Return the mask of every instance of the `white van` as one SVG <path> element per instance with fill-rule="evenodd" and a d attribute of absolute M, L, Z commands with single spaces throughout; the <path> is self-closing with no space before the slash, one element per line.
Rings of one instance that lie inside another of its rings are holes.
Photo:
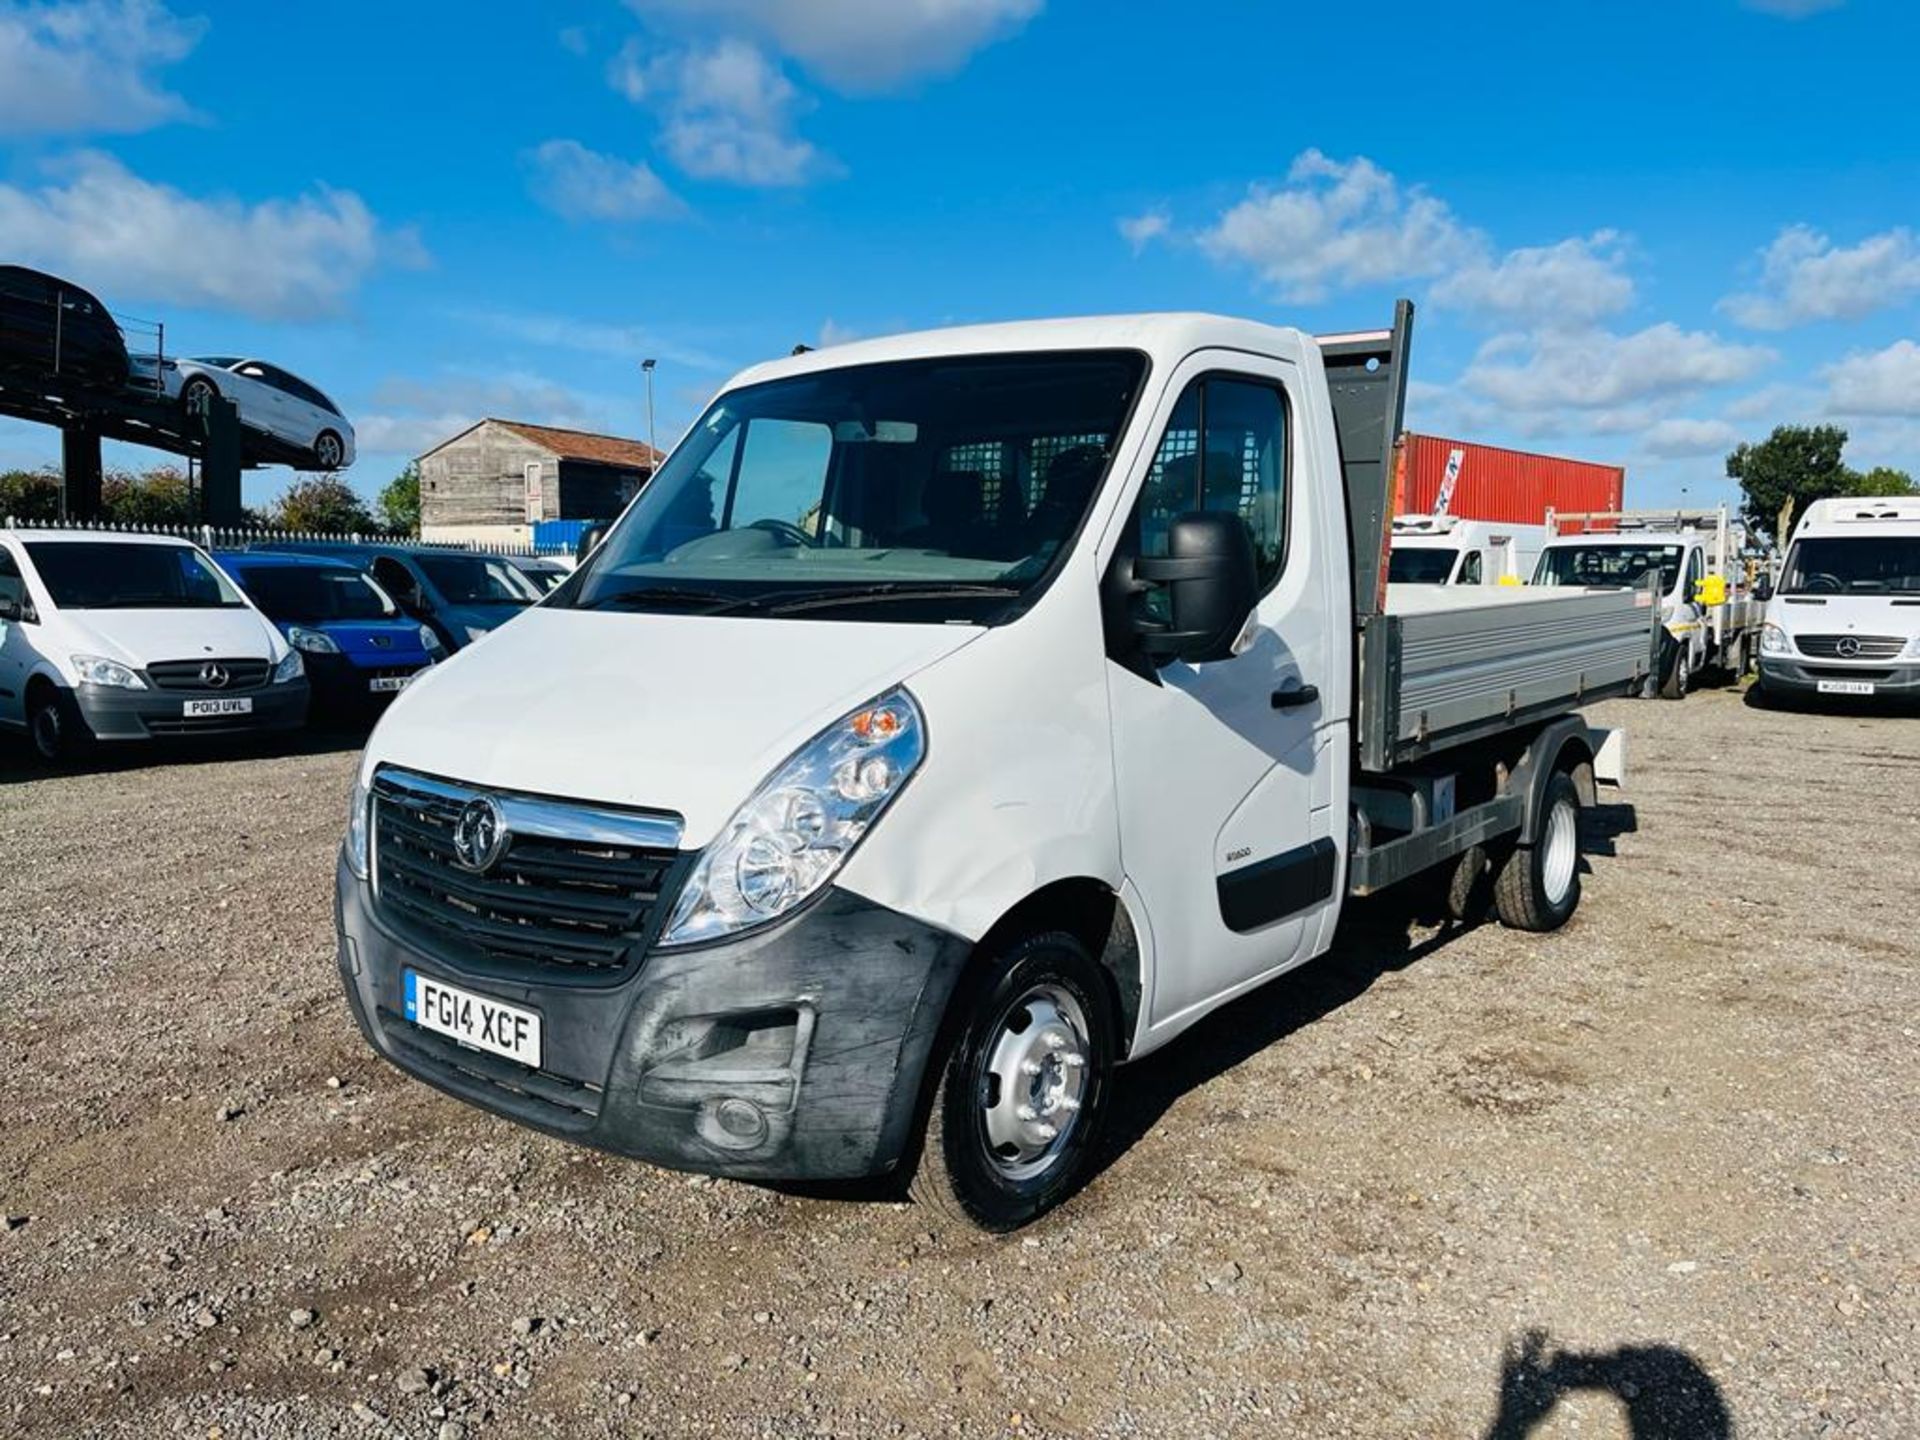
<path fill-rule="evenodd" d="M 1794 531 L 1777 589 L 1768 601 L 1758 656 L 1762 696 L 1842 695 L 1920 697 L 1920 496 L 1821 500 L 1810 505 Z"/>
<path fill-rule="evenodd" d="M 1329 949 L 1344 900 L 1441 866 L 1464 907 L 1484 887 L 1508 925 L 1550 931 L 1580 900 L 1579 808 L 1622 768 L 1619 736 L 1589 728 L 1573 708 L 1644 682 L 1655 632 L 1644 594 L 1386 585 L 1386 517 L 1412 307 L 1391 329 L 1319 341 L 1298 331 L 1198 314 L 1032 322 L 860 341 L 752 368 L 723 391 L 580 569 L 523 617 L 414 682 L 368 740 L 337 871 L 340 979 L 367 1042 L 401 1069 L 460 1098 L 553 1134 L 676 1167 L 743 1177 L 824 1179 L 916 1172 L 915 1195 L 992 1229 L 1020 1224 L 1069 1193 L 1091 1160 L 1114 1066 L 1158 1049 L 1213 1009 Z"/>
<path fill-rule="evenodd" d="M 1393 518 L 1389 580 L 1395 584 L 1522 585 L 1531 576 L 1547 534 L 1546 526 L 1475 520 L 1449 515 L 1406 515 Z"/>
<path fill-rule="evenodd" d="M 299 655 L 198 546 L 170 537 L 79 530 L 0 529 L 0 726 L 26 732 L 40 758 L 55 762 L 85 743 L 287 729 L 304 723 L 310 692 Z"/>

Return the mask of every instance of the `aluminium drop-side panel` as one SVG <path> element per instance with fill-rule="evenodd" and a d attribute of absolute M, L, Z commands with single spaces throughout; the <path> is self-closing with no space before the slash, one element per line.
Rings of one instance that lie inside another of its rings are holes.
<path fill-rule="evenodd" d="M 1392 706 L 1391 758 L 1397 760 L 1577 708 L 1583 702 L 1633 689 L 1648 674 L 1653 608 L 1646 593 L 1634 591 L 1500 591 L 1491 596 L 1442 587 L 1391 587 L 1387 609 L 1395 618 L 1396 653 L 1390 672 L 1397 686 Z"/>

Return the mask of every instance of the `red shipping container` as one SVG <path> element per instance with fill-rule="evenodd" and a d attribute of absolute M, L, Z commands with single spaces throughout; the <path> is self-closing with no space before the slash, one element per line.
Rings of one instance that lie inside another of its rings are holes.
<path fill-rule="evenodd" d="M 1549 507 L 1561 513 L 1617 511 L 1623 509 L 1625 468 L 1530 453 L 1431 436 L 1407 434 L 1399 453 L 1395 492 L 1395 515 L 1446 513 L 1463 518 L 1517 524 L 1543 524 Z"/>

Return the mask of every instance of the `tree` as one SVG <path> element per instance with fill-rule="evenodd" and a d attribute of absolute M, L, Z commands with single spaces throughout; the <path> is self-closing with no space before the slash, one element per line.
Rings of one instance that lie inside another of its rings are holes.
<path fill-rule="evenodd" d="M 0 473 L 0 522 L 9 516 L 19 521 L 46 522 L 57 520 L 60 515 L 60 477 L 52 471 L 11 470 Z"/>
<path fill-rule="evenodd" d="M 1906 472 L 1887 466 L 1877 466 L 1867 472 L 1853 475 L 1853 485 L 1848 493 L 1862 497 L 1902 496 L 1920 494 L 1920 485 Z"/>
<path fill-rule="evenodd" d="M 383 488 L 377 497 L 376 506 L 389 529 L 411 535 L 418 535 L 421 515 L 420 476 L 417 464 L 409 463 L 404 470 Z"/>
<path fill-rule="evenodd" d="M 126 472 L 112 472 L 104 478 L 102 486 L 102 509 L 104 517 L 114 522 L 155 525 L 181 525 L 194 523 L 199 519 L 187 475 L 175 467 L 158 467 L 136 476 Z"/>
<path fill-rule="evenodd" d="M 1744 494 L 1743 515 L 1751 527 L 1783 539 L 1790 532 L 1793 515 L 1815 500 L 1851 493 L 1857 477 L 1840 459 L 1848 437 L 1846 430 L 1833 425 L 1776 427 L 1764 442 L 1738 445 L 1726 458 L 1726 474 L 1740 483 Z"/>
<path fill-rule="evenodd" d="M 316 475 L 299 480 L 278 498 L 270 513 L 271 523 L 287 529 L 332 533 L 345 533 L 373 530 L 379 528 L 360 495 L 345 482 L 331 475 Z"/>

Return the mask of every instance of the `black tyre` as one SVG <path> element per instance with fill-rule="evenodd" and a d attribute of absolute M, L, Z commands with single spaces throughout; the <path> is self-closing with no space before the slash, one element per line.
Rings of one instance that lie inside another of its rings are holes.
<path fill-rule="evenodd" d="M 1534 932 L 1552 931 L 1563 925 L 1577 909 L 1581 893 L 1578 793 L 1571 778 L 1563 772 L 1551 777 L 1543 795 L 1535 834 L 1528 841 L 1514 846 L 1502 861 L 1494 886 L 1494 904 L 1500 920 L 1507 927 Z"/>
<path fill-rule="evenodd" d="M 80 746 L 79 721 L 71 715 L 58 690 L 43 683 L 29 694 L 27 708 L 28 737 L 35 756 L 44 764 L 57 765 L 72 758 Z"/>
<path fill-rule="evenodd" d="M 1663 698 L 1674 700 L 1682 699 L 1692 686 L 1693 674 L 1690 644 L 1680 643 L 1675 648 L 1671 662 L 1667 667 L 1661 688 Z"/>
<path fill-rule="evenodd" d="M 1025 1225 L 1075 1192 L 1084 1180 L 1102 1126 L 1117 1052 L 1117 1012 L 1104 975 L 1077 940 L 1065 933 L 1050 932 L 1023 939 L 1009 949 L 988 978 L 955 1002 L 967 1008 L 941 1060 L 919 1165 L 909 1189 L 915 1202 L 981 1229 L 1000 1233 Z"/>
<path fill-rule="evenodd" d="M 331 472 L 339 469 L 344 459 L 345 452 L 342 438 L 333 430 L 325 430 L 317 437 L 313 449 L 313 456 L 317 469 Z"/>

